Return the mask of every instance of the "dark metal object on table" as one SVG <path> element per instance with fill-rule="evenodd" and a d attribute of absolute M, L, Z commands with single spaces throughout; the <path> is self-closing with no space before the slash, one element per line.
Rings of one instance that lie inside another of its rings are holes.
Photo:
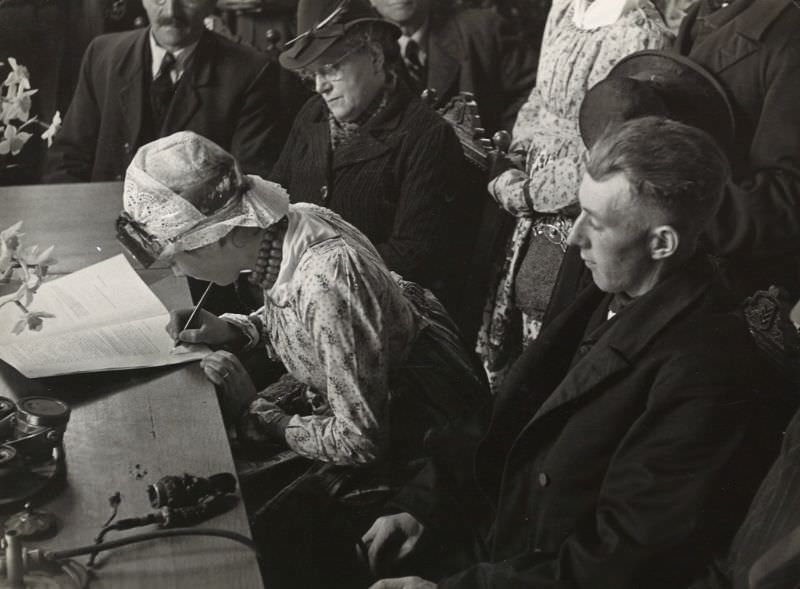
<path fill-rule="evenodd" d="M 27 500 L 45 489 L 58 478 L 64 468 L 63 437 L 71 410 L 64 402 L 48 397 L 27 397 L 15 404 L 9 399 L 0 397 L 0 507 L 16 504 Z"/>
<path fill-rule="evenodd" d="M 219 473 L 206 478 L 185 474 L 181 476 L 166 476 L 147 488 L 148 499 L 153 508 L 166 507 L 176 508 L 197 505 L 206 497 L 234 493 L 236 488 L 236 479 L 231 473 Z"/>
<path fill-rule="evenodd" d="M 49 538 L 57 533 L 59 526 L 59 520 L 55 515 L 47 511 L 34 509 L 29 501 L 25 505 L 23 510 L 12 515 L 4 522 L 3 527 L 6 531 L 14 530 L 21 540 L 39 540 Z"/>

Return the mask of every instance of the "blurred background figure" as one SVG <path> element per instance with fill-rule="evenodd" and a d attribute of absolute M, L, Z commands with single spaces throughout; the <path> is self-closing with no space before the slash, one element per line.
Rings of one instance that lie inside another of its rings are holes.
<path fill-rule="evenodd" d="M 216 7 L 224 15 L 226 23 L 239 41 L 260 51 L 269 52 L 279 49 L 282 44 L 294 36 L 294 22 L 297 0 L 217 0 Z"/>
<path fill-rule="evenodd" d="M 511 159 L 499 159 L 489 190 L 500 206 L 518 219 L 499 272 L 491 286 L 476 347 L 494 390 L 499 385 L 506 370 L 521 351 L 523 344 L 537 337 L 566 247 L 566 238 L 578 213 L 577 196 L 586 150 L 578 129 L 579 109 L 587 90 L 603 79 L 620 59 L 637 50 L 664 48 L 673 39 L 656 7 L 648 0 L 556 0 L 552 6 L 541 50 L 536 86 L 519 112 L 512 134 Z"/>
<path fill-rule="evenodd" d="M 277 67 L 269 66 L 266 59 L 253 50 L 237 45 L 205 28 L 203 20 L 212 12 L 212 0 L 145 0 L 144 6 L 151 24 L 146 28 L 101 36 L 92 41 L 85 54 L 78 86 L 48 158 L 46 182 L 63 182 L 120 180 L 139 145 L 179 130 L 191 129 L 217 142 L 237 155 L 248 172 L 267 174 L 281 146 L 281 108 L 277 82 Z"/>
<path fill-rule="evenodd" d="M 535 81 L 536 67 L 536 53 L 504 18 L 491 10 L 458 8 L 448 0 L 370 0 L 381 15 L 401 28 L 402 34 L 398 40 L 402 57 L 409 75 L 409 85 L 418 93 L 426 89 L 435 90 L 434 106 L 442 107 L 457 93 L 467 91 L 475 95 L 483 125 L 488 130 L 511 129 L 518 110 L 525 100 Z"/>

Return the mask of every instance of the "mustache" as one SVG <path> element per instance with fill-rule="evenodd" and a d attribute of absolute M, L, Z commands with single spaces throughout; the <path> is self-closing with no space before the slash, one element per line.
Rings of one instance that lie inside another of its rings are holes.
<path fill-rule="evenodd" d="M 188 20 L 179 16 L 174 17 L 161 17 L 157 18 L 156 23 L 159 26 L 167 26 L 179 28 L 184 28 L 190 26 Z"/>

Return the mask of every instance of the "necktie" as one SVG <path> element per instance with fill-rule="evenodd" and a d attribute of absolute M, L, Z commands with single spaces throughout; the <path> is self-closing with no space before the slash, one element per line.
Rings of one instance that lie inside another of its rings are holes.
<path fill-rule="evenodd" d="M 160 133 L 164 120 L 174 93 L 175 87 L 172 81 L 171 74 L 175 66 L 175 57 L 170 53 L 166 53 L 163 59 L 157 75 L 151 84 L 151 102 L 156 132 Z"/>
<path fill-rule="evenodd" d="M 416 90 L 420 92 L 426 89 L 427 83 L 427 74 L 426 69 L 421 60 L 420 55 L 420 48 L 418 43 L 413 39 L 409 39 L 406 45 L 404 59 L 412 81 L 416 85 Z"/>

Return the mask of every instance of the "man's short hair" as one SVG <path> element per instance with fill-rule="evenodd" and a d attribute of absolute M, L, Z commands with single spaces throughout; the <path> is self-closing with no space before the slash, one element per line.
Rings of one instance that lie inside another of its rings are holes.
<path fill-rule="evenodd" d="M 650 116 L 630 120 L 606 130 L 591 148 L 586 167 L 588 173 L 596 182 L 618 173 L 623 173 L 630 184 L 633 199 L 653 207 L 667 215 L 666 222 L 692 241 L 696 238 L 718 209 L 730 171 L 727 157 L 712 137 L 701 129 L 662 117 Z"/>

